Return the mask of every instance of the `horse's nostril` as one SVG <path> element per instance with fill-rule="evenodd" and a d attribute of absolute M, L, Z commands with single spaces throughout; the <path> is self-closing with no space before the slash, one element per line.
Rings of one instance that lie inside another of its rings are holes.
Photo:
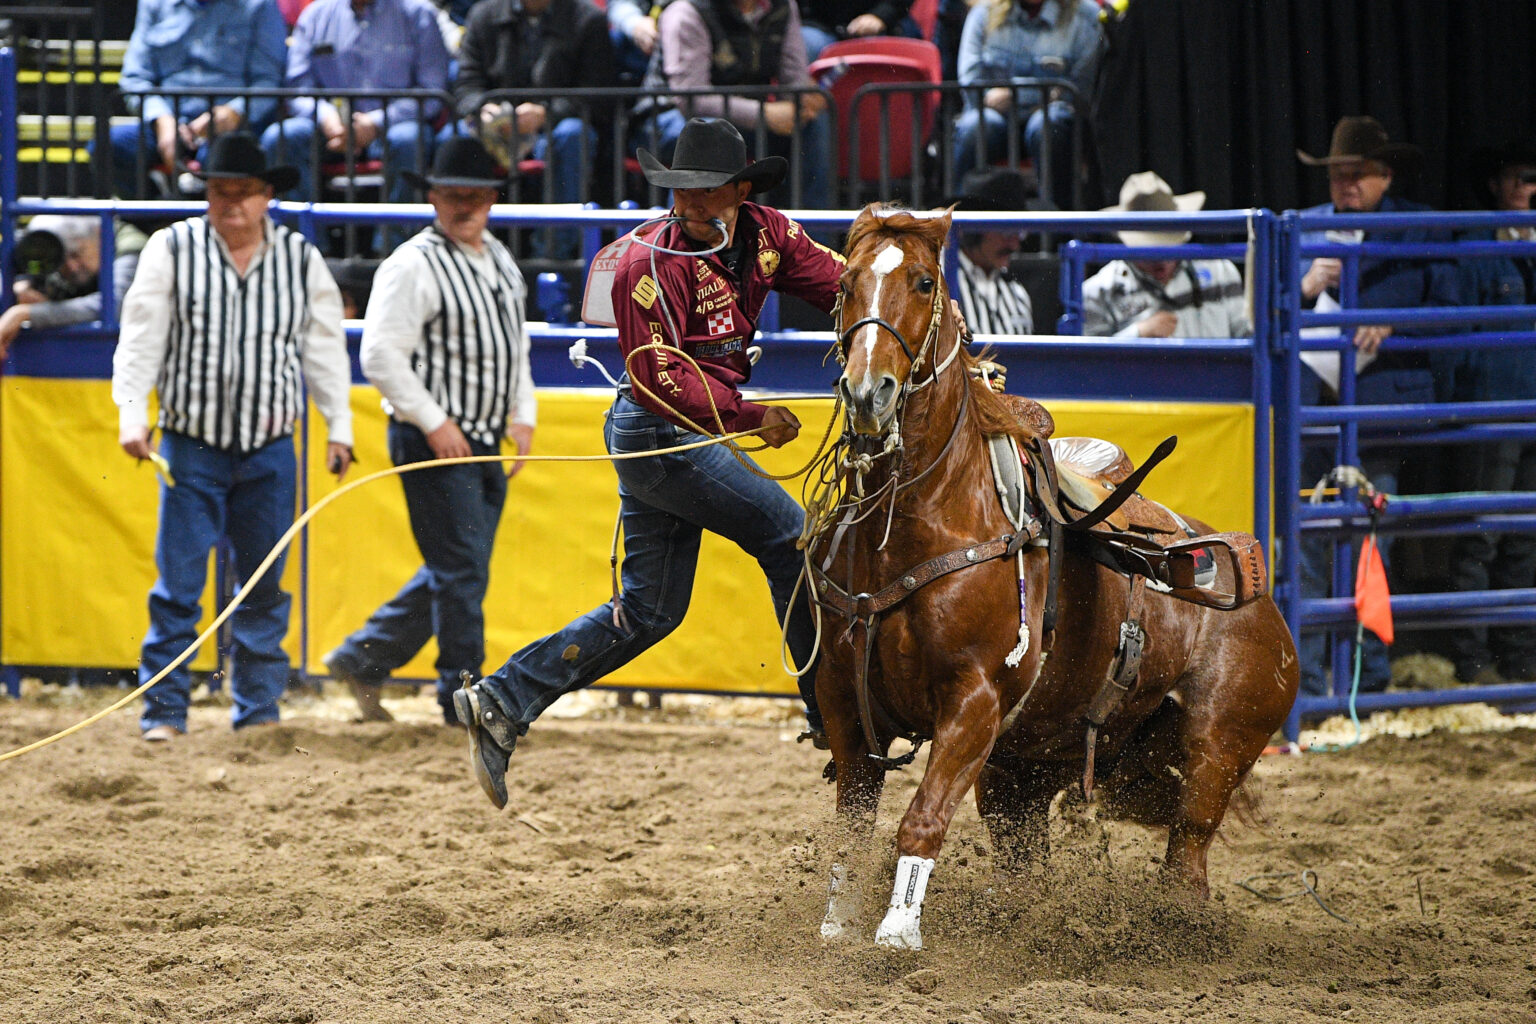
<path fill-rule="evenodd" d="M 894 398 L 895 393 L 899 385 L 894 376 L 890 374 L 884 374 L 877 389 L 876 398 L 877 405 L 882 407 Z"/>

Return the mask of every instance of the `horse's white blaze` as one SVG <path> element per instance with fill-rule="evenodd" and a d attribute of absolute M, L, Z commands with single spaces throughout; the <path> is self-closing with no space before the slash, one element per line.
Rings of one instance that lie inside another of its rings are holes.
<path fill-rule="evenodd" d="M 934 860 L 904 854 L 898 860 L 890 906 L 876 933 L 875 941 L 877 945 L 890 948 L 918 950 L 922 948 L 921 927 L 921 911 L 927 883 L 935 864 Z"/>
<path fill-rule="evenodd" d="M 880 302 L 884 279 L 903 264 L 906 252 L 895 242 L 889 242 L 885 248 L 878 253 L 871 265 L 871 269 L 875 276 L 874 290 L 871 298 L 869 316 L 881 317 Z M 864 343 L 866 348 L 866 357 L 865 386 L 872 386 L 868 361 L 873 359 L 874 351 L 878 338 L 879 328 L 871 323 L 865 327 Z"/>
<path fill-rule="evenodd" d="M 820 935 L 827 940 L 836 939 L 844 935 L 848 926 L 856 918 L 858 910 L 856 894 L 850 890 L 845 866 L 835 862 L 831 868 L 828 886 L 829 900 L 826 914 L 820 928 Z"/>

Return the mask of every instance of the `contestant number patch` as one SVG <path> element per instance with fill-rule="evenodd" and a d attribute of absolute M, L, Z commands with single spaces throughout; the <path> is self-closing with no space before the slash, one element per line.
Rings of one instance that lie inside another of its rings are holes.
<path fill-rule="evenodd" d="M 631 293 L 632 298 L 644 308 L 649 309 L 653 306 L 659 294 L 657 285 L 653 278 L 647 274 L 640 279 Z"/>
<path fill-rule="evenodd" d="M 709 337 L 719 337 L 732 333 L 735 329 L 733 314 L 732 310 L 728 308 L 709 314 L 706 320 L 706 332 Z"/>

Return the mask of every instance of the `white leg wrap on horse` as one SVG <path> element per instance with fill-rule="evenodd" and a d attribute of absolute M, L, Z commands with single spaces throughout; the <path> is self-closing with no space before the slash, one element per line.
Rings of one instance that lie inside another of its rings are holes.
<path fill-rule="evenodd" d="M 898 860 L 890 906 L 877 931 L 875 939 L 877 945 L 899 949 L 921 950 L 922 946 L 921 929 L 921 911 L 927 883 L 935 864 L 935 860 L 911 856 L 901 856 Z"/>
<path fill-rule="evenodd" d="M 820 935 L 827 940 L 841 938 L 857 915 L 857 900 L 849 885 L 846 867 L 835 862 L 831 867 L 828 886 L 829 898 L 826 914 L 820 928 Z"/>

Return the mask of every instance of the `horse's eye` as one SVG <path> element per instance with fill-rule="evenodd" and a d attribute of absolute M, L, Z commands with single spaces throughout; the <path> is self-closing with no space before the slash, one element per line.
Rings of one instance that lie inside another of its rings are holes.
<path fill-rule="evenodd" d="M 916 286 L 919 293 L 924 294 L 929 294 L 933 291 L 935 284 L 934 278 L 926 276 L 919 279 Z"/>

